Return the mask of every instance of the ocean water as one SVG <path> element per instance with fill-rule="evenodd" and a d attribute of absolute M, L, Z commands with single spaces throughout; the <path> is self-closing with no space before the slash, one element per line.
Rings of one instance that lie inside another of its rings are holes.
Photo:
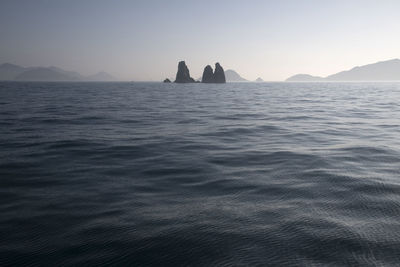
<path fill-rule="evenodd" d="M 44 83 L 0 82 L 0 266 L 74 266 L 78 265 L 159 266 L 217 266 L 244 265 L 317 266 L 322 265 L 387 266 L 400 264 L 400 83 L 234 83 L 221 85 L 142 83 Z"/>

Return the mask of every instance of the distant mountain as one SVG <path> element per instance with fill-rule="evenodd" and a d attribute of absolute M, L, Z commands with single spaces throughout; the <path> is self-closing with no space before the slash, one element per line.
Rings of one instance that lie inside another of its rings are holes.
<path fill-rule="evenodd" d="M 86 77 L 77 72 L 71 71 L 66 71 L 62 69 L 57 67 L 51 66 L 49 69 L 57 72 L 67 76 L 74 80 L 86 80 Z"/>
<path fill-rule="evenodd" d="M 46 68 L 38 67 L 23 72 L 15 77 L 16 82 L 17 81 L 78 81 L 80 80 L 76 78 L 68 75 L 64 73 L 62 73 L 50 68 Z"/>
<path fill-rule="evenodd" d="M 324 79 L 324 78 L 316 76 L 312 76 L 307 74 L 299 74 L 295 75 L 285 80 L 288 81 L 320 81 Z"/>
<path fill-rule="evenodd" d="M 261 78 L 259 77 L 254 81 L 257 82 L 263 82 L 265 81 Z"/>
<path fill-rule="evenodd" d="M 326 77 L 325 78 L 317 77 L 305 74 L 301 74 L 290 77 L 285 81 L 400 81 L 400 59 L 393 59 L 391 60 L 383 61 L 371 64 L 360 66 L 355 67 L 349 70 L 340 72 Z"/>
<path fill-rule="evenodd" d="M 3 63 L 5 64 L 0 65 L 0 80 L 14 80 L 18 75 L 27 70 L 27 68 L 21 67 L 13 64 L 7 63 Z"/>
<path fill-rule="evenodd" d="M 86 80 L 91 81 L 115 81 L 116 79 L 116 78 L 109 74 L 105 72 L 99 72 L 99 73 L 86 77 Z"/>
<path fill-rule="evenodd" d="M 236 71 L 229 69 L 227 70 L 225 70 L 225 75 L 227 83 L 228 82 L 242 82 L 247 81 L 247 80 L 241 77 Z"/>
<path fill-rule="evenodd" d="M 116 79 L 108 73 L 104 72 L 100 72 L 96 74 L 89 76 L 84 76 L 77 72 L 69 71 L 64 70 L 60 68 L 52 66 L 50 67 L 33 67 L 27 68 L 8 63 L 0 65 L 0 80 L 31 81 L 115 81 Z"/>
<path fill-rule="evenodd" d="M 384 61 L 357 67 L 347 71 L 343 71 L 326 77 L 326 80 L 339 81 L 381 81 L 400 80 L 400 59 L 394 59 L 392 60 Z"/>

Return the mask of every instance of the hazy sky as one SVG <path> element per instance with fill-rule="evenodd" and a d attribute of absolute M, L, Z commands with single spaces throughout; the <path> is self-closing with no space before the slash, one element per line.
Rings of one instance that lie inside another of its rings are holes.
<path fill-rule="evenodd" d="M 342 0 L 298 0 L 254 1 L 248 0 L 202 1 L 146 0 L 141 1 L 103 0 L 0 0 L 0 63 L 8 62 L 25 66 L 48 66 L 53 65 L 87 74 L 105 71 L 119 78 L 129 80 L 161 80 L 167 77 L 174 78 L 179 60 L 185 60 L 194 78 L 200 77 L 205 65 L 219 61 L 225 69 L 234 69 L 246 78 L 253 80 L 260 77 L 266 80 L 282 80 L 294 74 L 303 73 L 325 76 L 351 67 L 400 57 L 400 0 L 394 0 Z"/>

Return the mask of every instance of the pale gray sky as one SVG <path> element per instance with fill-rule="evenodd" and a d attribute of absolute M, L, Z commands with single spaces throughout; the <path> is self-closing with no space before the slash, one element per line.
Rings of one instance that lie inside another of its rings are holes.
<path fill-rule="evenodd" d="M 337 0 L 311 0 L 241 1 L 237 0 L 167 1 L 146 0 L 141 1 L 63 0 L 1 0 L 0 5 L 0 63 L 8 62 L 25 66 L 58 66 L 67 70 L 76 70 L 86 75 L 103 70 L 125 80 L 161 80 L 167 77 L 174 78 L 178 61 L 185 60 L 194 78 L 200 77 L 204 66 L 219 61 L 225 69 L 234 69 L 246 78 L 253 80 L 260 76 L 265 80 L 282 80 L 294 74 L 305 73 L 323 76 L 356 66 L 400 57 L 400 0 Z"/>

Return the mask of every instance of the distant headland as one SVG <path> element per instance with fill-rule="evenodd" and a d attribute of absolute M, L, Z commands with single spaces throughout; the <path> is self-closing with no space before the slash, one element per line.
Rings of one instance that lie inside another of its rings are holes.
<path fill-rule="evenodd" d="M 393 59 L 391 60 L 383 61 L 371 64 L 360 66 L 358 66 L 346 71 L 342 71 L 335 74 L 324 77 L 313 76 L 308 74 L 298 74 L 290 77 L 285 81 L 300 82 L 327 81 L 400 81 L 400 59 Z"/>
<path fill-rule="evenodd" d="M 9 81 L 116 81 L 117 79 L 105 72 L 100 72 L 96 74 L 88 76 L 81 75 L 80 73 L 72 71 L 67 71 L 57 67 L 24 67 L 8 63 L 0 64 L 0 80 Z"/>

